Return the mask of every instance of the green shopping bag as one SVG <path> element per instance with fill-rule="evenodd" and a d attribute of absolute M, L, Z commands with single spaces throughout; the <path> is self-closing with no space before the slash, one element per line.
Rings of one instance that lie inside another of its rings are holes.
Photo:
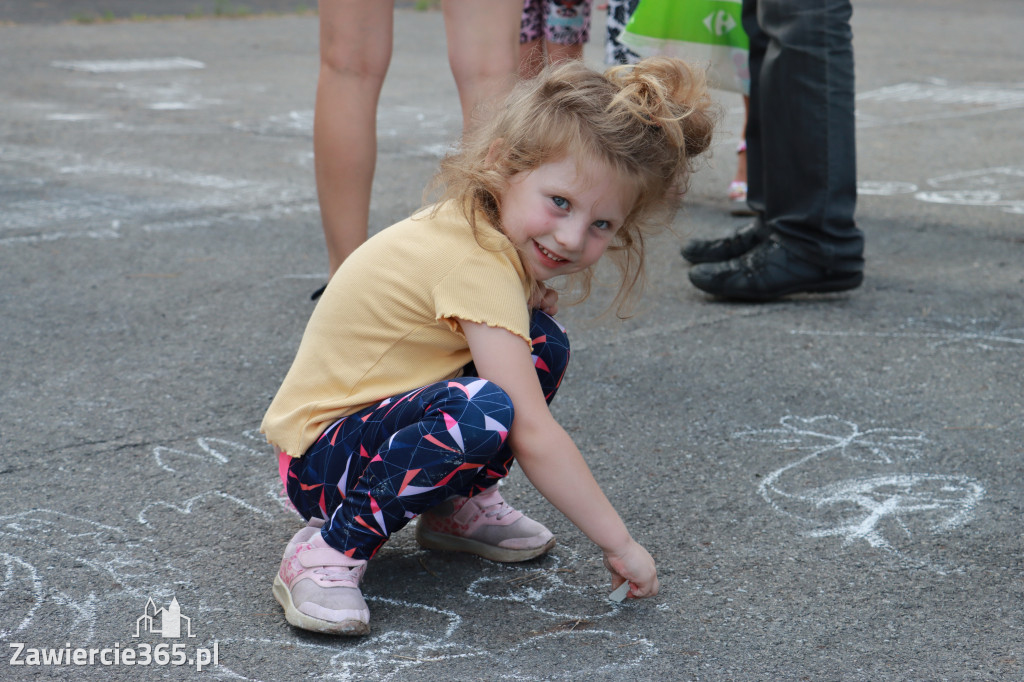
<path fill-rule="evenodd" d="M 713 87 L 748 94 L 750 78 L 747 63 L 749 40 L 741 25 L 741 0 L 640 0 L 626 28 L 619 37 L 619 41 L 643 57 L 659 55 L 676 57 L 706 66 L 709 83 Z"/>

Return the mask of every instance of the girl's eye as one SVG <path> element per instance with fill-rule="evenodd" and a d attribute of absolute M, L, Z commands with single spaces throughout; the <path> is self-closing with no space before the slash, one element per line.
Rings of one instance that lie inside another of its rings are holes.
<path fill-rule="evenodd" d="M 559 208 L 564 209 L 568 208 L 569 204 L 568 200 L 562 197 L 558 196 L 554 196 L 551 200 L 554 205 Z"/>
<path fill-rule="evenodd" d="M 593 223 L 594 227 L 601 231 L 605 231 L 611 229 L 611 222 L 604 220 L 598 220 Z"/>

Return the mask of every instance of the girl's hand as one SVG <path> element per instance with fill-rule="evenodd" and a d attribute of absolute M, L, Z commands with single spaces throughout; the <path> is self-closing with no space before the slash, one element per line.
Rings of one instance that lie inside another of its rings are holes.
<path fill-rule="evenodd" d="M 558 309 L 558 292 L 547 287 L 542 283 L 538 283 L 536 288 L 529 301 L 529 307 L 539 309 L 550 316 L 556 316 Z"/>
<path fill-rule="evenodd" d="M 651 597 L 658 593 L 659 586 L 654 561 L 644 547 L 632 540 L 622 552 L 615 553 L 608 551 L 604 551 L 604 564 L 612 576 L 612 589 L 617 588 L 626 580 L 630 581 L 629 597 L 638 598 Z"/>

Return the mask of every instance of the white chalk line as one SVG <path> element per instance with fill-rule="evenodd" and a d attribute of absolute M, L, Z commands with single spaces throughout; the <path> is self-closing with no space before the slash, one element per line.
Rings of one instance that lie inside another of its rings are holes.
<path fill-rule="evenodd" d="M 568 553 L 570 558 L 578 563 L 581 558 L 566 547 L 559 554 L 549 554 L 550 565 L 537 569 L 515 567 L 516 572 L 525 572 L 530 576 L 518 581 L 510 589 L 506 586 L 511 582 L 506 576 L 484 576 L 473 581 L 466 589 L 467 594 L 479 599 L 513 603 L 523 605 L 536 612 L 552 618 L 563 620 L 598 620 L 615 615 L 622 606 L 613 602 L 602 602 L 605 592 L 595 593 L 594 587 L 582 586 L 568 583 L 562 577 L 562 552 Z M 588 604 L 599 603 L 606 607 L 602 612 L 575 612 L 553 611 L 543 606 L 549 597 L 556 594 L 561 595 L 569 594 L 581 597 L 583 602 Z M 494 585 L 505 590 L 505 594 L 488 594 L 482 591 L 483 586 Z"/>
<path fill-rule="evenodd" d="M 1024 214 L 1024 168 L 1001 166 L 957 172 L 925 180 L 932 189 L 921 190 L 915 183 L 894 181 L 858 181 L 858 194 L 884 196 L 912 195 L 917 201 L 971 207 L 997 208 L 1012 214 Z"/>
<path fill-rule="evenodd" d="M 897 84 L 857 94 L 857 126 L 863 128 L 913 124 L 932 121 L 966 117 L 1011 110 L 1024 107 L 1024 89 L 1009 88 L 1004 85 L 982 83 L 966 85 L 951 85 L 941 80 L 929 83 L 919 83 L 909 82 Z M 871 115 L 863 112 L 863 105 L 872 103 L 905 105 L 921 104 L 934 106 L 935 111 L 905 116 L 892 116 Z M 956 109 L 957 105 L 970 109 Z"/>
<path fill-rule="evenodd" d="M 108 118 L 106 114 L 94 113 L 57 113 L 49 114 L 44 117 L 46 121 L 73 122 L 81 122 L 101 120 Z"/>
<path fill-rule="evenodd" d="M 475 648 L 470 637 L 468 641 L 461 641 L 463 616 L 454 611 L 425 604 L 373 594 L 365 594 L 369 603 L 434 614 L 442 618 L 441 630 L 424 634 L 398 629 L 391 629 L 371 635 L 355 647 L 339 652 L 335 649 L 329 666 L 330 674 L 345 679 L 401 679 L 401 672 L 418 666 L 444 661 L 449 663 L 461 659 L 485 657 L 508 662 L 505 656 Z M 614 615 L 622 606 L 604 603 L 604 590 L 577 586 L 566 581 L 557 569 L 562 565 L 563 556 L 552 554 L 553 564 L 540 569 L 501 566 L 502 576 L 475 580 L 466 590 L 465 595 L 478 602 L 497 601 L 510 606 L 523 606 L 536 613 L 558 620 L 594 621 Z M 154 462 L 162 470 L 175 473 L 181 469 L 179 462 L 202 467 L 224 467 L 240 458 L 272 458 L 247 444 L 226 439 L 204 437 L 196 439 L 197 448 L 191 450 L 158 446 L 153 449 Z M 219 491 L 205 491 L 177 504 L 163 501 L 148 504 L 139 515 L 139 523 L 149 526 L 152 509 L 158 507 L 190 515 L 198 504 L 209 499 L 222 499 L 268 519 L 276 517 L 242 498 Z M 573 613 L 544 608 L 542 601 L 555 595 L 569 594 L 601 607 L 595 614 L 589 608 Z M 627 634 L 598 631 L 588 627 L 579 631 L 580 636 L 625 639 L 632 643 L 643 642 L 642 638 Z M 263 493 L 284 510 L 289 508 L 276 480 Z M 243 433 L 246 440 L 265 444 L 265 438 L 254 429 Z M 297 645 L 294 639 L 259 641 L 290 648 Z M 508 678 L 525 680 L 548 679 L 528 675 Z M 524 575 L 523 581 L 509 581 L 508 574 Z M 541 638 L 530 638 L 531 642 L 553 636 L 545 633 Z M 610 669 L 626 669 L 636 662 Z M 290 515 L 298 515 L 293 509 L 289 509 Z M 641 649 L 652 648 L 647 642 Z M 484 588 L 495 588 L 486 594 Z M 236 668 L 231 674 L 240 675 Z"/>
<path fill-rule="evenodd" d="M 27 628 L 32 622 L 35 613 L 44 601 L 42 582 L 35 567 L 22 558 L 6 553 L 0 553 L 0 558 L 5 568 L 3 581 L 0 585 L 0 605 L 4 602 L 7 595 L 17 589 L 19 580 L 18 567 L 26 574 L 21 581 L 29 583 L 32 599 L 32 603 L 20 622 L 12 628 L 0 629 L 0 639 L 9 639 L 13 635 Z M 15 604 L 7 604 L 0 610 L 5 620 L 13 613 L 17 617 Z M 17 602 L 21 595 L 12 595 L 12 601 Z"/>
<path fill-rule="evenodd" d="M 464 641 L 437 634 L 424 634 L 398 630 L 389 630 L 368 635 L 357 644 L 339 651 L 337 646 L 326 646 L 290 638 L 219 638 L 223 644 L 244 643 L 259 646 L 262 651 L 279 647 L 284 655 L 297 648 L 321 653 L 326 659 L 326 672 L 334 680 L 405 680 L 418 669 L 436 670 L 436 664 L 445 664 L 453 679 L 460 679 L 450 666 L 464 660 L 486 660 L 491 664 L 498 679 L 533 681 L 560 679 L 580 679 L 580 675 L 621 671 L 625 673 L 638 666 L 649 656 L 657 655 L 658 648 L 645 637 L 588 626 L 577 630 L 560 629 L 531 636 L 497 652 L 480 647 L 471 633 Z M 557 640 L 571 639 L 574 643 L 563 646 L 578 646 L 581 639 L 599 639 L 618 649 L 629 646 L 629 650 L 619 653 L 619 662 L 569 671 L 542 670 L 533 674 L 512 672 L 523 667 L 523 661 L 517 657 L 521 650 L 534 650 L 544 642 L 557 649 Z M 369 603 L 386 602 L 414 609 L 437 610 L 426 605 L 367 597 Z M 320 658 L 315 655 L 304 659 L 308 662 Z"/>
<path fill-rule="evenodd" d="M 97 206 L 74 202 L 65 207 L 51 200 L 20 202 L 21 210 L 9 206 L 2 230 L 43 230 L 56 224 L 102 222 L 104 228 L 90 227 L 75 232 L 64 230 L 0 236 L 0 245 L 47 243 L 67 239 L 119 240 L 125 233 L 125 222 L 139 223 L 145 232 L 159 232 L 209 228 L 223 225 L 256 224 L 262 220 L 275 219 L 295 214 L 316 213 L 319 209 L 312 188 L 301 188 L 163 168 L 84 159 L 81 155 L 55 150 L 6 145 L 0 148 L 0 154 L 5 161 L 40 166 L 53 173 L 142 179 L 160 184 L 175 185 L 204 190 L 178 199 L 148 200 L 145 204 L 116 207 Z M 216 210 L 215 214 L 198 218 L 170 218 L 153 220 L 147 216 L 153 213 L 174 213 Z M 245 210 L 224 210 L 243 206 Z"/>
<path fill-rule="evenodd" d="M 461 116 L 454 116 L 449 109 L 435 109 L 426 111 L 413 106 L 380 107 L 377 114 L 377 136 L 382 145 L 379 151 L 379 157 L 396 159 L 425 157 L 438 159 L 455 150 L 461 125 Z M 237 130 L 270 136 L 276 135 L 312 137 L 314 112 L 310 110 L 299 110 L 271 116 L 258 122 L 236 121 L 231 126 Z M 402 141 L 399 146 L 392 146 L 391 139 Z"/>
<path fill-rule="evenodd" d="M 949 343 L 962 342 L 976 342 L 980 348 L 988 350 L 1002 350 L 999 346 L 1004 344 L 1012 349 L 1019 347 L 1024 347 L 1024 338 L 983 333 L 967 332 L 893 332 L 871 331 L 837 331 L 815 330 L 791 330 L 789 334 L 830 337 L 891 338 L 922 339 L 934 339 Z"/>
<path fill-rule="evenodd" d="M 0 526 L 0 536 L 9 535 L 45 551 L 70 558 L 102 574 L 107 575 L 131 594 L 135 594 L 127 584 L 129 580 L 147 575 L 145 571 L 153 567 L 141 559 L 124 558 L 125 550 L 132 547 L 127 543 L 117 548 L 105 548 L 104 552 L 114 555 L 107 560 L 99 560 L 77 555 L 65 549 L 68 542 L 47 542 L 42 539 L 42 530 L 49 531 L 56 530 L 67 534 L 67 539 L 77 542 L 84 542 L 83 537 L 88 538 L 96 533 L 87 533 L 76 535 L 68 533 L 63 525 L 69 520 L 89 524 L 106 529 L 110 528 L 81 517 L 77 517 L 48 509 L 37 509 L 22 512 L 26 520 L 42 522 L 41 530 L 35 530 L 30 534 L 13 533 Z M 32 516 L 41 513 L 57 515 L 61 520 L 61 524 L 46 522 Z M 121 528 L 113 529 L 122 538 L 126 535 Z M 136 573 L 127 572 L 126 569 L 141 569 Z M 12 517 L 0 517 L 1 522 Z"/>
<path fill-rule="evenodd" d="M 262 517 L 268 520 L 275 520 L 275 516 L 250 504 L 246 500 L 219 490 L 209 490 L 189 498 L 179 503 L 170 502 L 161 500 L 145 505 L 136 518 L 141 525 L 149 525 L 148 514 L 152 508 L 168 509 L 186 515 L 190 515 L 195 505 L 205 502 L 212 498 L 219 498 L 225 500 L 249 511 L 255 515 Z"/>
<path fill-rule="evenodd" d="M 486 659 L 499 671 L 522 669 L 515 655 L 522 649 L 535 649 L 541 643 L 560 638 L 595 638 L 618 644 L 616 649 L 629 644 L 631 651 L 622 655 L 619 662 L 586 669 L 593 672 L 626 671 L 641 664 L 646 655 L 657 654 L 657 648 L 641 635 L 593 628 L 590 623 L 620 611 L 620 605 L 602 604 L 605 613 L 565 614 L 537 608 L 533 611 L 554 618 L 548 623 L 549 631 L 533 634 L 502 651 L 491 651 L 476 645 L 475 627 L 467 627 L 463 616 L 452 610 L 417 602 L 363 593 L 372 610 L 374 604 L 439 616 L 445 624 L 437 631 L 427 622 L 425 632 L 391 628 L 380 630 L 380 622 L 371 619 L 371 634 L 343 648 L 325 646 L 287 637 L 273 638 L 218 638 L 223 643 L 244 643 L 256 645 L 264 652 L 269 647 L 291 650 L 298 647 L 321 652 L 328 657 L 326 669 L 333 678 L 344 680 L 401 680 L 416 669 L 439 663 L 451 664 L 468 659 Z M 541 598 L 532 593 L 523 599 L 522 594 L 536 591 L 526 586 L 561 566 L 561 556 L 548 555 L 555 560 L 554 566 L 539 569 L 508 565 L 497 565 L 503 575 L 494 578 L 494 583 L 508 591 L 508 595 L 481 594 L 477 589 L 482 580 L 475 581 L 464 593 L 476 599 L 506 601 L 511 607 Z M 546 669 L 538 674 L 520 673 L 499 673 L 499 679 L 530 680 L 575 679 L 580 670 L 559 674 Z M 559 589 L 553 586 L 540 591 L 546 595 L 565 590 L 578 593 L 586 591 L 568 584 L 558 576 Z M 399 613 L 390 612 L 387 617 L 396 622 L 407 620 Z M 511 585 L 510 574 L 523 574 L 517 585 Z M 573 621 L 583 625 L 577 630 L 566 625 Z M 241 675 L 236 669 L 232 674 Z"/>
<path fill-rule="evenodd" d="M 657 649 L 642 636 L 590 627 L 589 623 L 614 615 L 622 607 L 605 603 L 603 590 L 573 585 L 556 572 L 565 559 L 555 554 L 553 568 L 501 567 L 501 578 L 476 580 L 464 593 L 473 602 L 499 601 L 511 608 L 522 606 L 552 619 L 549 625 L 558 628 L 558 620 L 586 622 L 579 630 L 544 632 L 498 652 L 484 650 L 474 644 L 473 628 L 465 628 L 464 617 L 456 611 L 422 603 L 372 594 L 365 595 L 371 604 L 435 615 L 441 619 L 436 628 L 426 620 L 427 633 L 393 628 L 370 636 L 351 649 L 320 648 L 331 656 L 325 672 L 333 678 L 399 680 L 405 672 L 436 663 L 456 664 L 461 660 L 485 658 L 503 671 L 516 669 L 515 651 L 565 639 L 592 638 L 631 648 L 620 662 L 591 668 L 594 672 L 627 671 Z M 48 510 L 33 510 L 0 518 L 0 534 L 10 534 L 49 552 L 61 546 L 60 555 L 70 557 L 114 579 L 126 593 L 140 598 L 158 594 L 169 597 L 153 585 L 135 586 L 123 584 L 133 578 L 151 582 L 154 567 L 162 565 L 157 546 L 146 546 L 156 556 L 147 559 L 137 556 L 123 529 Z M 8 633 L 28 631 L 40 606 L 48 599 L 68 610 L 71 628 L 86 628 L 91 642 L 101 602 L 94 592 L 79 596 L 63 589 L 47 592 L 35 566 L 13 555 L 6 562 L 17 575 L 28 576 L 36 597 L 33 604 L 17 613 L 17 623 L 3 623 Z M 194 449 L 153 447 L 153 461 L 158 469 L 172 473 L 181 471 L 181 464 L 197 465 L 200 473 L 208 467 L 221 467 L 265 456 L 249 444 L 222 438 L 200 437 Z M 224 500 L 262 518 L 274 521 L 277 517 L 240 496 L 210 489 L 175 503 L 161 501 L 150 503 L 140 512 L 138 520 L 142 526 L 153 527 L 152 513 L 156 508 L 191 515 L 204 500 Z M 594 614 L 589 607 L 566 612 L 542 607 L 542 599 L 569 594 L 599 606 Z M 224 642 L 249 642 L 282 647 L 282 655 L 294 655 L 291 650 L 309 645 L 297 639 L 217 638 Z M 116 559 L 84 559 L 73 553 L 74 546 L 109 546 Z M 553 679 L 549 671 L 503 673 L 501 679 L 530 680 Z M 218 678 L 249 679 L 227 664 L 212 673 Z M 263 492 L 276 506 L 282 506 L 278 481 Z M 67 542 L 40 532 L 51 526 L 75 541 Z M 0 597 L 19 583 L 16 577 L 5 578 Z M 263 437 L 254 429 L 243 433 L 246 441 L 263 442 Z M 523 575 L 523 580 L 509 581 L 508 575 Z M 76 532 L 73 521 L 86 526 Z M 44 518 L 47 514 L 55 515 L 52 521 Z M 109 542 L 111 533 L 119 539 Z"/>
<path fill-rule="evenodd" d="M 124 223 L 138 223 L 134 229 L 123 224 L 121 219 L 111 220 L 111 229 L 90 229 L 79 232 L 49 232 L 0 237 L 0 245 L 34 244 L 61 241 L 67 239 L 92 239 L 97 240 L 120 239 L 129 235 L 135 228 L 150 233 L 170 233 L 190 230 L 216 228 L 224 226 L 235 228 L 246 225 L 256 225 L 263 221 L 280 219 L 295 215 L 317 214 L 320 206 L 312 199 L 300 199 L 292 204 L 273 203 L 256 209 L 250 203 L 247 211 L 224 211 L 223 208 L 238 204 L 234 201 L 218 202 L 208 201 L 205 206 L 198 206 L 191 202 L 183 206 L 173 206 L 166 208 L 168 212 L 208 210 L 217 210 L 216 214 L 203 218 L 155 220 L 124 216 Z M 37 220 L 36 229 L 58 222 L 53 220 Z"/>
<path fill-rule="evenodd" d="M 103 60 L 83 60 L 55 61 L 51 62 L 51 67 L 96 74 L 107 73 L 131 73 L 176 70 L 188 70 L 205 69 L 205 64 L 200 61 L 179 57 L 169 58 L 131 59 Z"/>
<path fill-rule="evenodd" d="M 152 454 L 159 467 L 171 473 L 178 471 L 164 462 L 165 455 L 173 455 L 204 462 L 212 460 L 221 465 L 229 462 L 230 458 L 214 446 L 218 445 L 236 451 L 242 454 L 259 457 L 268 455 L 243 444 L 220 438 L 207 438 L 201 437 L 196 439 L 196 443 L 202 452 L 196 453 L 178 449 L 159 446 L 153 448 Z"/>
<path fill-rule="evenodd" d="M 120 592 L 135 598 L 148 594 L 168 595 L 166 585 L 146 585 L 154 568 L 162 566 L 159 556 L 137 557 L 134 553 L 145 547 L 149 555 L 152 548 L 140 543 L 129 542 L 123 529 L 55 510 L 41 508 L 0 516 L 0 537 L 7 548 L 18 542 L 28 545 L 44 556 L 51 555 L 90 569 L 114 583 Z M 0 631 L 1 638 L 29 628 L 39 607 L 48 601 L 66 610 L 72 616 L 66 624 L 68 637 L 78 628 L 83 628 L 86 642 L 93 639 L 101 601 L 95 592 L 73 595 L 64 584 L 50 586 L 46 573 L 24 558 L 5 552 L 0 554 L 7 567 L 4 583 L 0 588 L 0 604 L 4 599 L 4 594 L 17 586 L 10 571 L 15 564 L 28 574 L 32 583 L 33 604 L 26 609 L 23 605 L 5 605 L 0 612 L 6 618 L 23 608 L 22 621 L 16 628 Z M 52 567 L 58 578 L 67 578 L 66 572 Z M 116 595 L 116 591 L 108 591 L 107 596 Z M 141 579 L 143 587 L 135 586 Z"/>
<path fill-rule="evenodd" d="M 154 447 L 151 453 L 158 468 L 174 474 L 180 470 L 168 463 L 176 459 L 189 466 L 189 472 L 200 471 L 207 466 L 224 466 L 237 457 L 253 458 L 258 462 L 265 462 L 271 470 L 276 463 L 267 445 L 263 452 L 245 444 L 222 438 L 200 437 L 195 440 L 199 452 L 161 446 Z M 151 525 L 148 516 L 152 509 L 157 508 L 169 510 L 189 516 L 196 505 L 217 499 L 224 500 L 267 520 L 274 520 L 276 515 L 261 508 L 240 497 L 220 490 L 209 489 L 181 501 L 156 500 L 145 505 L 138 514 L 137 521 L 143 525 Z M 249 430 L 242 434 L 247 439 L 265 443 L 265 439 L 257 431 Z M 271 499 L 287 510 L 285 503 L 276 495 L 270 495 Z"/>

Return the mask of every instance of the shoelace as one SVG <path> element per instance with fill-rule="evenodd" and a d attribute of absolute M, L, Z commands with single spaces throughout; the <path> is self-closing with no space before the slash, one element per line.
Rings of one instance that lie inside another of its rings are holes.
<path fill-rule="evenodd" d="M 313 570 L 314 574 L 321 576 L 326 580 L 330 582 L 358 582 L 359 576 L 352 576 L 352 573 L 360 567 L 329 566 L 322 566 Z"/>
<path fill-rule="evenodd" d="M 509 504 L 503 500 L 482 508 L 486 510 L 485 517 L 500 520 L 509 514 L 515 511 Z"/>

